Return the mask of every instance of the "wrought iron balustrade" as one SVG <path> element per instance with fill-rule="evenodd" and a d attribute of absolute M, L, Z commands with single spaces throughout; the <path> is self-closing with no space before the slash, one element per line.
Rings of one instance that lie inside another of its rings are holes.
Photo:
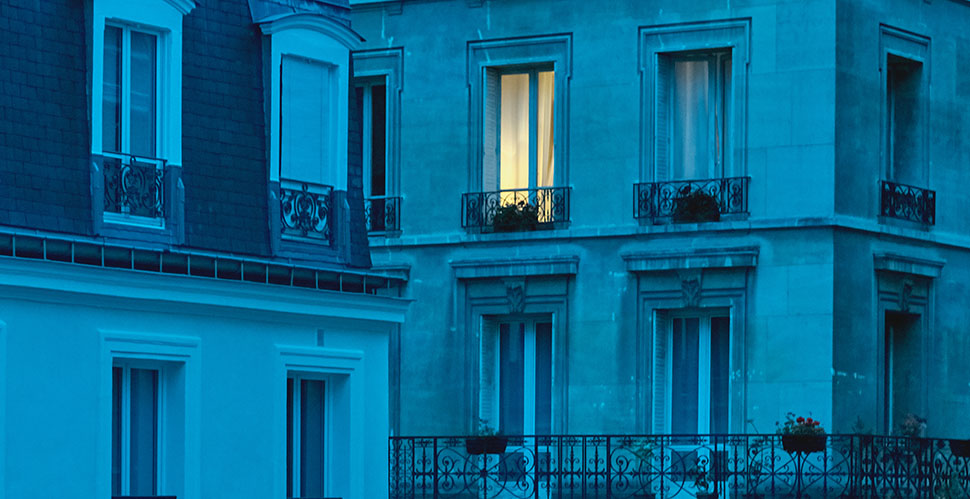
<path fill-rule="evenodd" d="M 488 232 L 542 230 L 563 227 L 569 223 L 570 187 L 540 187 L 535 188 L 466 193 L 462 197 L 462 227 Z"/>
<path fill-rule="evenodd" d="M 880 211 L 881 215 L 931 225 L 935 224 L 935 191 L 903 184 L 886 181 L 881 181 Z"/>
<path fill-rule="evenodd" d="M 390 499 L 441 498 L 541 498 L 638 499 L 712 497 L 762 498 L 767 497 L 929 497 L 946 492 L 951 497 L 970 497 L 970 441 L 860 435 L 828 435 L 820 437 L 820 451 L 799 450 L 798 442 L 776 434 L 728 434 L 720 435 L 582 435 L 508 436 L 504 454 L 468 455 L 465 437 L 390 437 L 389 444 Z"/>
<path fill-rule="evenodd" d="M 401 197 L 385 196 L 374 196 L 365 198 L 364 202 L 366 227 L 368 232 L 394 232 L 400 230 L 400 211 Z"/>
<path fill-rule="evenodd" d="M 729 177 L 725 178 L 694 180 L 677 180 L 634 184 L 634 216 L 638 219 L 657 221 L 667 219 L 675 221 L 694 221 L 692 220 L 682 220 L 685 203 L 689 196 L 701 193 L 711 197 L 716 204 L 718 215 L 748 214 L 748 184 L 751 177 Z"/>
<path fill-rule="evenodd" d="M 166 160 L 155 158 L 139 157 L 117 153 L 105 152 L 103 160 L 104 188 L 104 212 L 132 216 L 160 219 L 165 217 L 165 193 L 164 189 Z"/>
<path fill-rule="evenodd" d="M 332 206 L 332 186 L 300 181 L 280 179 L 280 210 L 282 221 L 282 235 L 287 236 L 331 243 L 330 215 Z"/>

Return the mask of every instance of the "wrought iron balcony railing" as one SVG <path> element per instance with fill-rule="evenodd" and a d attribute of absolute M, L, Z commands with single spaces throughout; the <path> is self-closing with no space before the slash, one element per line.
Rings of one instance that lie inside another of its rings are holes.
<path fill-rule="evenodd" d="M 970 497 L 970 441 L 858 435 L 791 436 L 772 434 L 737 434 L 729 435 L 566 435 L 505 437 L 504 453 L 472 454 L 468 437 L 391 437 L 389 444 L 390 499 L 436 498 L 541 498 L 638 499 L 712 497 L 927 497 L 947 493 L 944 497 Z"/>
<path fill-rule="evenodd" d="M 679 180 L 634 184 L 634 215 L 636 219 L 656 221 L 690 222 L 717 221 L 721 215 L 748 214 L 748 184 L 751 177 L 730 177 L 725 178 L 694 180 Z"/>
<path fill-rule="evenodd" d="M 540 187 L 538 188 L 502 190 L 498 191 L 466 193 L 462 195 L 462 224 L 464 228 L 490 232 L 526 231 L 552 229 L 566 226 L 569 222 L 570 187 Z"/>
<path fill-rule="evenodd" d="M 331 240 L 330 218 L 333 186 L 317 184 L 308 182 L 280 179 L 280 210 L 282 221 L 282 234 L 286 236 L 324 242 L 329 244 Z"/>
<path fill-rule="evenodd" d="M 372 196 L 364 199 L 366 229 L 370 233 L 393 232 L 400 230 L 400 211 L 401 197 L 383 196 Z"/>
<path fill-rule="evenodd" d="M 913 221 L 927 225 L 935 225 L 935 191 L 887 181 L 881 181 L 880 212 L 882 216 L 890 217 Z"/>
<path fill-rule="evenodd" d="M 153 219 L 163 219 L 166 213 L 164 186 L 166 160 L 155 158 L 140 157 L 110 152 L 103 152 L 104 194 L 104 212 Z"/>

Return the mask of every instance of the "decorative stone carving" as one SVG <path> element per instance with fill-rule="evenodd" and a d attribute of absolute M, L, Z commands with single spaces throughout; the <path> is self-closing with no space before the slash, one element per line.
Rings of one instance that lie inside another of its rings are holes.
<path fill-rule="evenodd" d="M 899 295 L 899 309 L 903 312 L 909 312 L 912 297 L 913 293 L 913 283 L 907 280 L 903 282 Z"/>
<path fill-rule="evenodd" d="M 684 304 L 684 307 L 698 307 L 700 302 L 701 286 L 699 278 L 690 278 L 682 281 L 682 296 Z"/>
<path fill-rule="evenodd" d="M 520 313 L 524 312 L 525 306 L 525 284 L 523 280 L 506 281 L 506 295 L 508 302 L 510 313 Z"/>

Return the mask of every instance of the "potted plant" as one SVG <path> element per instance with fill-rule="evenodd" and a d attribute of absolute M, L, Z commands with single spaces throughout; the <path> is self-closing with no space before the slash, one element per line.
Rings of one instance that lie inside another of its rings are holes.
<path fill-rule="evenodd" d="M 539 222 L 539 217 L 538 208 L 523 199 L 517 203 L 506 204 L 498 207 L 493 217 L 493 229 L 497 232 L 528 231 L 535 230 Z"/>
<path fill-rule="evenodd" d="M 784 425 L 778 425 L 777 433 L 782 435 L 782 444 L 785 451 L 789 453 L 805 453 L 820 452 L 824 450 L 826 445 L 826 434 L 819 421 L 813 420 L 812 418 L 796 417 L 794 413 L 788 412 Z"/>
<path fill-rule="evenodd" d="M 907 413 L 897 425 L 896 431 L 899 436 L 906 437 L 904 443 L 905 449 L 911 452 L 920 454 L 928 448 L 929 442 L 924 438 L 927 425 L 927 420 L 924 418 L 912 413 Z"/>
<path fill-rule="evenodd" d="M 466 437 L 466 452 L 470 455 L 495 454 L 501 454 L 505 452 L 508 440 L 505 436 L 498 435 L 494 428 L 489 425 L 486 420 L 479 418 L 477 432 L 477 436 Z"/>
<path fill-rule="evenodd" d="M 672 216 L 674 222 L 691 223 L 719 221 L 720 217 L 720 209 L 718 201 L 713 195 L 701 189 L 694 190 L 693 192 L 687 192 L 690 188 L 684 188 L 674 200 L 674 210 Z"/>

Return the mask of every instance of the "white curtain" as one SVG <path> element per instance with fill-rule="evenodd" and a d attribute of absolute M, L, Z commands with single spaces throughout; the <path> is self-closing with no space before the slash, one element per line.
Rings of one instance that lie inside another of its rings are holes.
<path fill-rule="evenodd" d="M 500 163 L 500 190 L 524 188 L 529 187 L 529 74 L 507 74 L 501 76 L 501 100 Z"/>
<path fill-rule="evenodd" d="M 538 72 L 538 108 L 537 131 L 538 138 L 537 145 L 537 187 L 549 187 L 554 185 L 554 102 L 555 80 L 553 71 Z"/>
<path fill-rule="evenodd" d="M 674 62 L 674 84 L 672 90 L 673 94 L 671 172 L 673 179 L 695 179 L 712 178 L 712 160 L 708 141 L 713 139 L 710 132 L 709 110 L 711 105 L 708 59 L 702 60 L 678 60 Z"/>

